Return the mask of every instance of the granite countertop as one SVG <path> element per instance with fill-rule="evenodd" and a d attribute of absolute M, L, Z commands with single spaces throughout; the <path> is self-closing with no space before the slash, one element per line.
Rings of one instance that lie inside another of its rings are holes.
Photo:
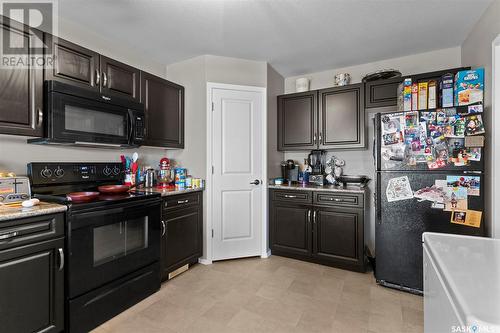
<path fill-rule="evenodd" d="M 187 193 L 203 191 L 205 189 L 203 188 L 187 188 L 182 190 L 168 189 L 162 189 L 158 188 L 154 187 L 156 188 L 140 189 L 135 190 L 139 192 L 154 193 L 160 193 L 162 197 L 175 195 Z"/>
<path fill-rule="evenodd" d="M 36 216 L 51 214 L 61 212 L 65 212 L 68 208 L 64 205 L 57 204 L 51 203 L 42 202 L 38 205 L 33 207 L 27 208 L 20 206 L 12 206 L 0 205 L 0 221 L 12 220 L 13 219 L 26 218 Z"/>
<path fill-rule="evenodd" d="M 330 185 L 324 185 L 322 186 L 310 184 L 292 184 L 290 185 L 286 184 L 282 185 L 268 184 L 268 188 L 272 189 L 289 190 L 295 190 L 318 191 L 336 192 L 347 193 L 359 193 L 364 194 L 366 191 L 366 187 L 354 186 L 348 186 L 346 187 Z"/>

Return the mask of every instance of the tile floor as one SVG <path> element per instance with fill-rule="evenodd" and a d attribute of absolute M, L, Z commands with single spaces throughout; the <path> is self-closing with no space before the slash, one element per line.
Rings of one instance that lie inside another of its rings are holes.
<path fill-rule="evenodd" d="M 423 301 L 422 297 L 396 291 L 376 285 L 372 273 L 361 274 L 276 256 L 265 259 L 255 258 L 218 262 L 208 266 L 198 265 L 161 286 L 160 291 L 97 328 L 94 333 L 130 332 L 139 333 L 204 332 L 236 332 L 301 332 L 382 333 L 423 332 Z"/>

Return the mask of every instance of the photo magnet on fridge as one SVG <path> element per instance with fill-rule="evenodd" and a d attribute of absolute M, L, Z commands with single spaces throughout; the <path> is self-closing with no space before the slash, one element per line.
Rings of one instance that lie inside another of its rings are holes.
<path fill-rule="evenodd" d="M 466 117 L 466 122 L 465 120 L 466 125 L 465 130 L 466 135 L 475 135 L 484 134 L 485 132 L 484 126 L 481 115 L 472 115 Z"/>
<path fill-rule="evenodd" d="M 468 108 L 468 114 L 473 114 L 482 113 L 483 111 L 483 105 L 481 104 L 477 105 L 469 105 Z"/>
<path fill-rule="evenodd" d="M 467 189 L 462 187 L 448 187 L 444 189 L 446 194 L 445 203 L 445 211 L 464 210 L 468 210 L 467 193 Z"/>
<path fill-rule="evenodd" d="M 480 161 L 481 159 L 481 148 L 467 148 L 466 152 L 469 161 Z"/>
<path fill-rule="evenodd" d="M 447 182 L 447 186 L 451 188 L 457 188 L 455 187 L 465 188 L 467 192 L 467 195 L 476 196 L 480 195 L 480 176 L 452 176 L 448 175 L 446 180 Z"/>
<path fill-rule="evenodd" d="M 451 216 L 451 223 L 464 225 L 472 227 L 479 228 L 481 224 L 482 212 L 480 211 L 470 210 L 466 210 L 464 211 L 452 211 Z"/>

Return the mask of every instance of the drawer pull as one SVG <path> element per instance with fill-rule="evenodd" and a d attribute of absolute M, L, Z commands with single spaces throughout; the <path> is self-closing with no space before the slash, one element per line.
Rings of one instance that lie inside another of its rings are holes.
<path fill-rule="evenodd" d="M 285 198 L 297 198 L 297 196 L 295 195 L 284 195 Z"/>
<path fill-rule="evenodd" d="M 18 232 L 16 231 L 12 232 L 6 233 L 3 234 L 0 234 L 0 240 L 6 240 L 17 236 L 18 234 Z"/>
<path fill-rule="evenodd" d="M 177 203 L 180 204 L 188 203 L 190 201 L 187 199 L 185 200 L 178 200 Z"/>

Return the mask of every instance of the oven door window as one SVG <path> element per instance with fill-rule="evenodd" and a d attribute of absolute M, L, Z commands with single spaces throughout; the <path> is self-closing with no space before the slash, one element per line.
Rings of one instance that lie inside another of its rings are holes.
<path fill-rule="evenodd" d="M 93 261 L 94 267 L 110 262 L 146 248 L 148 247 L 148 216 L 138 218 L 94 228 L 93 233 L 94 246 L 93 253 Z"/>

